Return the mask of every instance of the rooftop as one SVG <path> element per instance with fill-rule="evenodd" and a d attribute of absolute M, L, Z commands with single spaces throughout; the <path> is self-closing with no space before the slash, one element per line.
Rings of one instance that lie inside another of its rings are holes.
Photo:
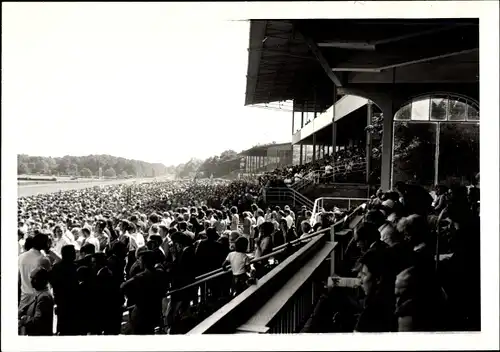
<path fill-rule="evenodd" d="M 334 87 L 341 96 L 344 88 L 365 84 L 400 84 L 404 85 L 421 84 L 479 84 L 479 23 L 477 19 L 403 19 L 399 20 L 379 19 L 332 19 L 326 20 L 307 19 L 303 20 L 252 20 L 250 30 L 248 72 L 245 105 L 262 104 L 281 101 L 294 100 L 296 109 L 304 111 L 324 111 L 332 104 Z"/>

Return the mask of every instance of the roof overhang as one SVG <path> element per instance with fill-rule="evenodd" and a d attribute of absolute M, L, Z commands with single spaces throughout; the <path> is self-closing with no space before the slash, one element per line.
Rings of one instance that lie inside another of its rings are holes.
<path fill-rule="evenodd" d="M 289 100 L 294 101 L 296 111 L 323 111 L 332 105 L 334 88 L 339 92 L 358 84 L 401 84 L 427 83 L 432 84 L 479 83 L 479 23 L 477 19 L 449 19 L 355 20 L 334 19 L 330 20 L 252 20 L 250 27 L 250 42 L 245 105 L 250 105 Z"/>
<path fill-rule="evenodd" d="M 292 146 L 293 145 L 289 142 L 285 143 L 275 143 L 263 145 L 258 145 L 246 150 L 242 151 L 239 155 L 244 156 L 266 156 L 269 150 L 274 150 L 272 149 L 281 150 L 291 150 Z"/>

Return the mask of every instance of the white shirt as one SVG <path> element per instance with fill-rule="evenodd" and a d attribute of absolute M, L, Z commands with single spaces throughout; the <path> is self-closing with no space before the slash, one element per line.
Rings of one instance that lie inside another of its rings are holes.
<path fill-rule="evenodd" d="M 92 235 L 89 236 L 89 237 L 84 240 L 84 244 L 90 244 L 94 245 L 95 249 L 95 252 L 99 252 L 100 250 L 100 245 L 98 240 Z"/>
<path fill-rule="evenodd" d="M 61 255 L 61 250 L 63 246 L 67 245 L 72 244 L 65 236 L 62 236 L 60 239 L 55 242 L 54 249 L 53 249 L 55 253 L 57 253 L 60 257 Z"/>
<path fill-rule="evenodd" d="M 285 219 L 287 223 L 288 228 L 291 228 L 293 225 L 294 221 L 292 217 L 290 216 L 292 215 L 287 215 L 285 218 Z"/>
<path fill-rule="evenodd" d="M 257 218 L 257 223 L 256 221 L 257 226 L 259 226 L 265 222 L 265 221 L 264 217 L 260 216 Z"/>
<path fill-rule="evenodd" d="M 75 239 L 74 235 L 71 233 L 72 232 L 67 230 L 64 235 L 67 239 L 68 241 L 69 239 L 70 244 L 74 242 L 75 240 Z"/>
<path fill-rule="evenodd" d="M 33 248 L 28 251 L 21 254 L 18 259 L 18 266 L 21 278 L 21 292 L 24 294 L 34 294 L 35 292 L 31 284 L 31 280 L 30 276 L 32 271 L 38 267 L 40 260 L 44 257 L 42 253 Z"/>
<path fill-rule="evenodd" d="M 137 249 L 145 246 L 145 241 L 143 235 L 139 233 L 134 233 L 132 234 L 128 234 L 130 239 L 129 246 L 129 250 L 137 250 Z"/>
<path fill-rule="evenodd" d="M 231 225 L 230 229 L 234 231 L 234 230 L 238 230 L 239 220 L 239 215 L 237 214 L 233 214 L 232 217 L 231 221 Z"/>
<path fill-rule="evenodd" d="M 230 264 L 233 275 L 240 275 L 246 273 L 246 266 L 250 264 L 250 259 L 245 253 L 235 252 L 230 252 L 227 257 L 226 259 Z"/>
<path fill-rule="evenodd" d="M 24 238 L 18 241 L 18 255 L 22 254 L 24 252 L 24 248 L 25 240 Z"/>
<path fill-rule="evenodd" d="M 209 221 L 210 221 L 210 226 L 213 227 L 216 223 L 216 221 L 212 216 Z"/>

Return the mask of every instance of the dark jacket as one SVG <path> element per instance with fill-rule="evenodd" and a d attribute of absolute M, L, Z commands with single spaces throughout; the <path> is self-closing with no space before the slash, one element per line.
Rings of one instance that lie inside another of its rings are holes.
<path fill-rule="evenodd" d="M 154 334 L 154 329 L 158 324 L 161 317 L 162 307 L 163 289 L 156 272 L 148 270 L 144 270 L 122 284 L 122 290 L 125 295 L 134 301 L 135 305 L 130 315 L 129 325 L 132 334 L 143 335 Z"/>
<path fill-rule="evenodd" d="M 50 283 L 53 289 L 55 305 L 57 303 L 58 311 L 58 315 L 62 314 L 64 310 L 69 308 L 74 305 L 75 299 L 78 289 L 77 267 L 76 263 L 63 260 L 54 265 L 50 273 Z"/>
<path fill-rule="evenodd" d="M 207 239 L 203 239 L 205 240 L 201 240 L 196 250 L 195 254 L 197 266 L 197 276 L 220 268 L 221 265 L 226 258 L 227 254 L 224 250 L 223 245 L 219 242 Z"/>
<path fill-rule="evenodd" d="M 367 298 L 365 304 L 364 308 L 358 319 L 355 330 L 358 332 L 390 332 L 397 331 L 397 319 L 394 313 L 395 300 L 392 294 L 388 294 L 384 297 L 380 297 Z"/>
<path fill-rule="evenodd" d="M 78 293 L 78 287 L 77 268 L 75 263 L 63 260 L 54 265 L 50 274 L 50 283 L 53 289 L 54 299 L 56 306 L 57 304 L 56 313 L 58 317 L 57 322 L 57 330 L 60 335 L 75 335 L 78 331 L 78 327 L 74 318 L 78 311 L 78 303 L 76 300 Z"/>
<path fill-rule="evenodd" d="M 24 334 L 30 336 L 51 336 L 53 333 L 53 319 L 54 301 L 49 291 L 46 290 L 37 292 L 28 303 L 19 309 L 19 317 L 26 316 L 28 317 L 26 321 L 23 325 Z"/>
<path fill-rule="evenodd" d="M 188 246 L 183 249 L 181 253 L 178 254 L 174 262 L 170 273 L 171 277 L 171 285 L 172 289 L 178 289 L 194 282 L 197 272 L 196 259 L 194 250 L 192 246 Z M 184 292 L 182 291 L 172 295 L 172 299 L 194 299 L 194 295 L 196 295 L 196 286 L 191 289 Z"/>

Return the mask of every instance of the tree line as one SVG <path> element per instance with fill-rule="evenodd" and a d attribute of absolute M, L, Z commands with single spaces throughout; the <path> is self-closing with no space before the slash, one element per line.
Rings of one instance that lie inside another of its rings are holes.
<path fill-rule="evenodd" d="M 190 159 L 187 163 L 181 164 L 175 167 L 175 174 L 179 177 L 187 177 L 196 175 L 200 177 L 220 177 L 225 176 L 234 171 L 240 169 L 240 159 L 237 152 L 229 149 L 223 152 L 219 155 L 209 157 L 204 160 L 194 158 Z"/>
<path fill-rule="evenodd" d="M 60 176 L 67 175 L 85 177 L 99 176 L 99 170 L 102 169 L 102 176 L 109 177 L 126 177 L 130 176 L 137 177 L 154 177 L 175 173 L 175 166 L 167 167 L 160 163 L 151 163 L 107 155 L 70 156 L 58 157 L 28 156 L 30 155 L 22 154 L 17 156 L 18 166 L 18 175 L 47 175 Z"/>

